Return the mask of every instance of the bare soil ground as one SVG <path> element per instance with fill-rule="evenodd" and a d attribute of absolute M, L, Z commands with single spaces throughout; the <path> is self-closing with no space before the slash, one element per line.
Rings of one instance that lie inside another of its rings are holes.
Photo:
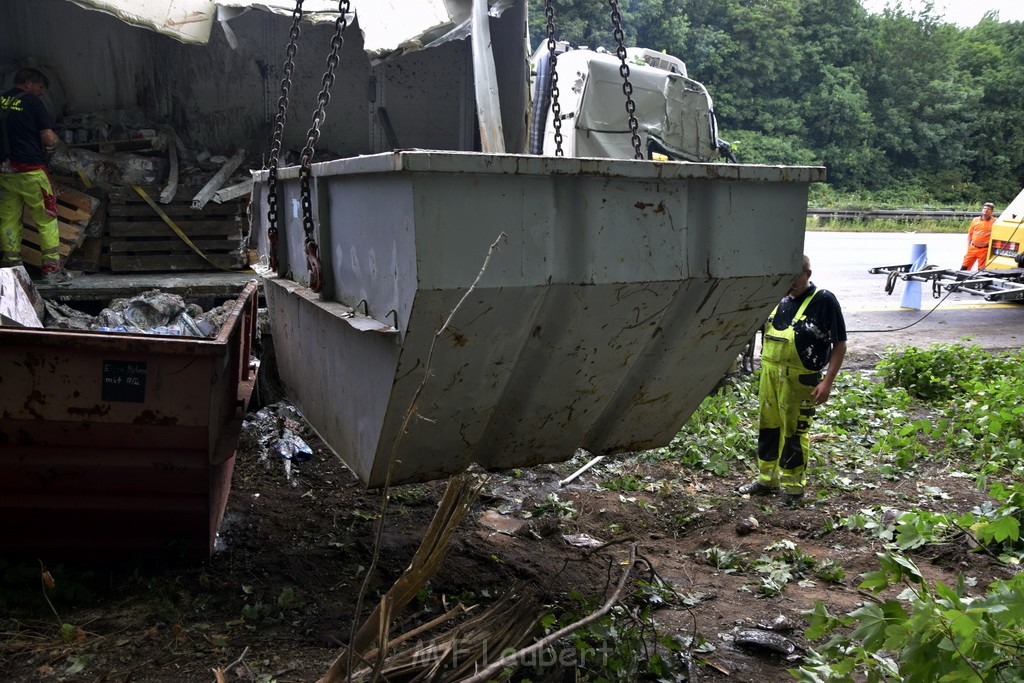
<path fill-rule="evenodd" d="M 663 483 L 648 491 L 610 491 L 599 486 L 606 473 L 593 469 L 562 489 L 557 483 L 584 462 L 578 458 L 565 464 L 493 475 L 468 517 L 461 523 L 438 574 L 397 620 L 393 633 L 403 632 L 463 600 L 488 602 L 519 582 L 536 590 L 542 603 L 558 612 L 571 588 L 589 596 L 605 596 L 613 588 L 632 538 L 657 572 L 693 605 L 666 607 L 655 614 L 661 632 L 688 636 L 697 631 L 716 648 L 695 656 L 691 680 L 784 681 L 807 647 L 801 614 L 818 598 L 834 613 L 848 613 L 867 599 L 857 588 L 859 574 L 876 569 L 879 544 L 862 535 L 833 528 L 829 521 L 872 505 L 916 505 L 921 488 L 934 484 L 952 495 L 948 500 L 934 499 L 934 508 L 966 510 L 980 501 L 969 480 L 933 473 L 915 480 L 875 481 L 876 487 L 851 492 L 825 491 L 800 509 L 784 509 L 776 498 L 742 498 L 732 491 L 747 476 L 722 477 L 680 469 L 667 462 L 628 465 L 616 475 Z M 214 681 L 213 668 L 226 668 L 225 681 L 316 681 L 349 639 L 357 591 L 371 557 L 379 496 L 365 490 L 331 453 L 311 440 L 316 456 L 284 475 L 283 461 L 241 451 L 217 553 L 203 564 L 141 564 L 123 559 L 87 564 L 45 566 L 56 578 L 52 609 L 43 601 L 39 565 L 6 565 L 0 595 L 7 612 L 0 620 L 0 681 Z M 706 561 L 704 551 L 712 546 L 749 552 L 754 558 L 778 540 L 790 540 L 816 559 L 833 558 L 847 571 L 843 582 L 790 583 L 778 597 L 759 597 L 757 576 L 718 570 Z M 407 566 L 443 492 L 444 482 L 394 488 L 379 560 L 366 603 L 372 605 Z M 977 578 L 979 587 L 1010 574 L 992 558 L 952 544 L 925 547 L 913 555 L 929 578 L 952 583 L 958 573 Z M 797 646 L 791 659 L 733 644 L 736 631 L 770 625 L 781 616 L 793 628 L 782 633 Z M 544 502 L 549 492 L 572 504 L 575 514 L 567 518 L 524 515 Z M 565 537 L 584 533 L 602 541 L 620 541 L 595 552 L 574 546 Z M 736 522 L 752 516 L 760 523 L 751 533 L 740 534 Z M 551 679 L 571 680 L 571 670 Z"/>

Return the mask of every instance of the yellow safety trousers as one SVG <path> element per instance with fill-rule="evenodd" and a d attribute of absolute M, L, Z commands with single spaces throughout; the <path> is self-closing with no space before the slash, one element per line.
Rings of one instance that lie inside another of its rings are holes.
<path fill-rule="evenodd" d="M 0 174 L 0 253 L 0 267 L 21 264 L 22 221 L 23 209 L 27 210 L 38 230 L 42 264 L 59 263 L 59 231 L 56 215 L 54 193 L 49 178 L 44 170 L 36 170 L 19 173 Z M 47 208 L 47 198 L 51 207 Z"/>
<path fill-rule="evenodd" d="M 794 336 L 794 325 L 803 319 L 806 309 L 817 290 L 802 302 L 790 326 L 783 330 L 776 330 L 772 325 L 777 309 L 769 319 L 763 338 L 759 392 L 759 410 L 760 414 L 758 444 L 759 481 L 770 486 L 781 486 L 789 493 L 802 493 L 806 483 L 805 469 L 810 456 L 809 426 L 815 411 L 811 394 L 821 379 L 821 371 L 808 371 L 799 357 Z"/>

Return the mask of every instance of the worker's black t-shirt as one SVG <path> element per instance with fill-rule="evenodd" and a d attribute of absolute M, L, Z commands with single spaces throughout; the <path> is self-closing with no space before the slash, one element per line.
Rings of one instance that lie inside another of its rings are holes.
<path fill-rule="evenodd" d="M 819 290 L 806 308 L 804 320 L 795 326 L 794 333 L 797 350 L 803 364 L 809 369 L 820 370 L 826 366 L 834 345 L 847 339 L 844 319 L 838 301 L 832 293 L 826 290 Z M 780 303 L 771 324 L 776 330 L 784 330 L 790 326 L 794 317 L 805 299 L 817 290 L 813 283 L 807 291 L 797 298 L 784 297 Z"/>
<path fill-rule="evenodd" d="M 0 160 L 8 159 L 25 164 L 45 164 L 47 160 L 40 136 L 40 131 L 55 127 L 52 119 L 41 99 L 18 88 L 13 88 L 0 95 L 0 106 L 7 111 L 0 112 L 0 116 L 6 114 L 6 127 L 10 154 L 4 154 L 5 145 L 0 139 Z"/>

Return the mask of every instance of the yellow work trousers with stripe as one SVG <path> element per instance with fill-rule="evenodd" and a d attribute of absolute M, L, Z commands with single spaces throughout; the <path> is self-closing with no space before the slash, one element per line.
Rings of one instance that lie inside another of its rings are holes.
<path fill-rule="evenodd" d="M 788 364 L 771 362 L 762 356 L 759 395 L 760 418 L 759 422 L 758 449 L 759 481 L 770 486 L 781 486 L 789 493 L 802 493 L 806 483 L 805 471 L 810 454 L 809 429 L 815 410 L 811 394 L 821 378 L 821 374 Z"/>
<path fill-rule="evenodd" d="M 56 216 L 56 202 L 50 181 L 45 171 L 36 170 L 11 174 L 0 174 L 0 260 L 0 267 L 17 265 L 21 263 L 22 222 L 23 210 L 27 210 L 38 230 L 42 265 L 59 263 L 59 231 Z"/>

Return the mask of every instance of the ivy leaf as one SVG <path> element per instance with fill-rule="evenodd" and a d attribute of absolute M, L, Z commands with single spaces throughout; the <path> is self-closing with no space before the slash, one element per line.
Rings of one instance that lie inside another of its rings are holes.
<path fill-rule="evenodd" d="M 914 583 L 921 584 L 924 582 L 924 578 L 917 566 L 912 560 L 899 555 L 886 555 L 892 562 L 907 571 L 900 572 L 900 576 L 904 577 Z"/>
<path fill-rule="evenodd" d="M 885 630 L 885 634 L 886 638 L 882 646 L 885 651 L 896 652 L 901 651 L 911 637 L 911 632 L 904 623 L 895 623 L 888 626 Z"/>
<path fill-rule="evenodd" d="M 879 570 L 862 574 L 864 580 L 859 584 L 859 588 L 870 589 L 875 595 L 889 587 L 889 582 L 887 572 Z"/>
<path fill-rule="evenodd" d="M 1007 516 L 996 520 L 988 522 L 979 522 L 971 527 L 980 542 L 987 544 L 993 541 L 1001 543 L 1007 540 L 1017 541 L 1020 536 L 1020 523 L 1015 517 Z"/>
<path fill-rule="evenodd" d="M 887 600 L 881 604 L 873 604 L 867 605 L 849 614 L 861 623 L 850 636 L 854 639 L 862 641 L 865 649 L 869 651 L 878 650 L 885 641 L 887 628 L 895 623 L 901 623 L 907 620 L 907 615 L 902 606 L 894 600 Z"/>
<path fill-rule="evenodd" d="M 939 681 L 943 683 L 954 683 L 958 681 L 969 681 L 973 683 L 976 683 L 980 680 L 975 672 L 966 666 L 964 667 L 948 673 L 940 678 Z"/>
<path fill-rule="evenodd" d="M 809 626 L 805 632 L 805 637 L 809 640 L 816 640 L 829 634 L 837 628 L 843 626 L 850 624 L 853 620 L 847 617 L 836 617 L 829 612 L 822 600 L 814 600 L 814 609 L 801 613 L 807 619 Z"/>
<path fill-rule="evenodd" d="M 961 651 L 969 651 L 974 648 L 975 640 L 975 635 L 978 629 L 981 616 L 978 610 L 971 610 L 967 612 L 963 612 L 956 610 L 946 610 L 941 614 L 948 620 L 950 628 L 953 632 L 962 642 L 957 649 Z"/>
<path fill-rule="evenodd" d="M 928 543 L 929 539 L 922 535 L 919 529 L 914 524 L 904 524 L 899 526 L 896 540 L 898 547 L 902 550 L 914 549 L 922 546 Z"/>

